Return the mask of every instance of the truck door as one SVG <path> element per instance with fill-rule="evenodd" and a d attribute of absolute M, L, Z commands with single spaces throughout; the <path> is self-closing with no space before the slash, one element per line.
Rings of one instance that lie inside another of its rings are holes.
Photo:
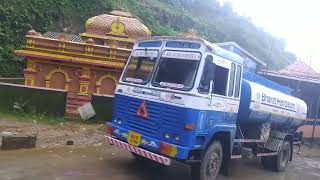
<path fill-rule="evenodd" d="M 213 55 L 210 54 L 205 57 L 205 63 L 201 79 L 200 81 L 199 92 L 208 96 L 207 100 L 206 98 L 208 110 L 206 118 L 206 128 L 212 127 L 213 123 L 217 124 L 218 123 L 224 123 L 226 119 L 226 115 L 227 91 L 229 75 L 229 69 L 225 67 L 220 64 L 214 64 L 215 60 Z"/>

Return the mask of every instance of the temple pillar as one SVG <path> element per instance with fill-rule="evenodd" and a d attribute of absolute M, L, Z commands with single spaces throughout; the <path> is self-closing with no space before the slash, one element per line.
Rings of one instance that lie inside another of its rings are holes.
<path fill-rule="evenodd" d="M 89 86 L 91 78 L 90 73 L 90 68 L 86 67 L 83 67 L 82 70 L 81 76 L 79 76 L 79 82 L 80 86 L 79 89 L 79 93 L 77 94 L 87 96 L 89 95 Z"/>
<path fill-rule="evenodd" d="M 27 67 L 28 68 L 24 69 L 25 85 L 28 86 L 35 86 L 36 74 L 37 73 L 36 66 L 35 62 L 31 60 L 28 60 L 27 63 Z"/>

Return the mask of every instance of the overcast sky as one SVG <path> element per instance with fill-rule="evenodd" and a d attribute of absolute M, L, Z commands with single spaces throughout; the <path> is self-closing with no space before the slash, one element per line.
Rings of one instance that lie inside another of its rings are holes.
<path fill-rule="evenodd" d="M 250 17 L 257 26 L 262 27 L 268 32 L 269 32 L 275 36 L 285 39 L 288 50 L 294 53 L 302 60 L 309 64 L 311 58 L 311 66 L 320 73 L 320 0 L 219 0 L 222 2 L 231 2 L 234 10 L 238 14 Z"/>

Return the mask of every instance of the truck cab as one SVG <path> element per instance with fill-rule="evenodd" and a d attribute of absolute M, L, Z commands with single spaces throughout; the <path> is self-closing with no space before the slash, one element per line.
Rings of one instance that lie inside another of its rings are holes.
<path fill-rule="evenodd" d="M 152 152 L 182 161 L 199 158 L 194 156 L 200 156 L 199 152 L 212 141 L 212 136 L 222 133 L 234 138 L 236 129 L 236 120 L 240 96 L 243 59 L 242 58 L 204 40 L 200 39 L 161 37 L 137 41 L 115 92 L 115 103 L 113 120 L 109 123 L 113 136 L 119 140 Z M 231 147 L 234 142 L 227 142 Z"/>
<path fill-rule="evenodd" d="M 192 165 L 192 173 L 194 177 L 202 180 L 215 178 L 221 167 L 227 167 L 232 157 L 241 157 L 234 154 L 234 146 L 242 148 L 243 139 L 236 139 L 239 135 L 238 117 L 241 93 L 244 60 L 238 55 L 223 49 L 205 40 L 181 37 L 154 37 L 152 38 L 139 40 L 134 46 L 115 92 L 114 114 L 112 120 L 107 123 L 107 130 L 110 135 L 106 138 L 110 144 L 116 145 L 131 152 L 138 159 L 145 158 L 153 160 L 166 165 L 170 165 L 172 159 Z M 266 140 L 254 139 L 253 143 L 266 142 Z M 257 116 L 261 115 L 259 111 Z"/>

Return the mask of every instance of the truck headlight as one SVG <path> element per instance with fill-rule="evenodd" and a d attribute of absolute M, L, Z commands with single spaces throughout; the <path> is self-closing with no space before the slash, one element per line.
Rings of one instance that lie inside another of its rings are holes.
<path fill-rule="evenodd" d="M 165 133 L 164 136 L 165 139 L 170 139 L 170 137 L 171 137 L 169 133 Z"/>
<path fill-rule="evenodd" d="M 122 124 L 122 122 L 123 122 L 121 118 L 115 118 L 114 121 L 115 122 L 118 124 Z"/>
<path fill-rule="evenodd" d="M 180 136 L 175 136 L 174 139 L 176 141 L 180 141 Z"/>

